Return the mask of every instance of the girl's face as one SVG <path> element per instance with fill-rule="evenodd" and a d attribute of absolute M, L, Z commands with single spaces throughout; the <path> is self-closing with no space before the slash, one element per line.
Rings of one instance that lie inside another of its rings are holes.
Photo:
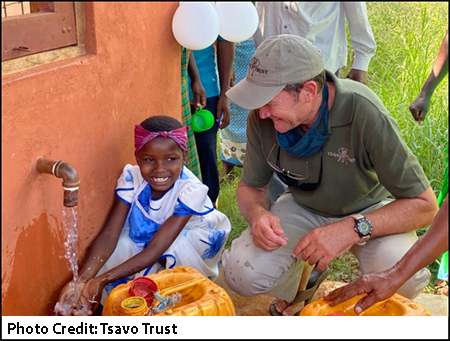
<path fill-rule="evenodd" d="M 187 152 L 183 152 L 179 145 L 170 138 L 157 137 L 144 145 L 135 155 L 143 178 L 148 182 L 152 189 L 152 199 L 159 199 L 171 188 L 180 175 L 186 160 Z"/>

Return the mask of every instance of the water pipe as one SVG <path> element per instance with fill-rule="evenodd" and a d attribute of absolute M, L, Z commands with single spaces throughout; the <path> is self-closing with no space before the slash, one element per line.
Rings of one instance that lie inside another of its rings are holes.
<path fill-rule="evenodd" d="M 63 179 L 64 196 L 64 200 L 63 204 L 67 207 L 72 207 L 78 205 L 78 191 L 80 183 L 77 171 L 73 166 L 63 161 L 56 161 L 44 158 L 38 158 L 36 166 L 37 171 L 43 173 L 52 174 L 59 178 Z"/>

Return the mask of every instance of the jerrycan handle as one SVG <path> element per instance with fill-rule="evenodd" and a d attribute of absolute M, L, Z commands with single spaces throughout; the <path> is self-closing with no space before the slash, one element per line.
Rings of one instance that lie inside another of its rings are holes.
<path fill-rule="evenodd" d="M 201 283 L 207 279 L 204 277 L 202 277 L 200 278 L 193 279 L 187 282 L 183 283 L 161 290 L 160 292 L 162 296 L 167 296 L 178 291 L 180 291 L 191 287 L 200 283 Z"/>

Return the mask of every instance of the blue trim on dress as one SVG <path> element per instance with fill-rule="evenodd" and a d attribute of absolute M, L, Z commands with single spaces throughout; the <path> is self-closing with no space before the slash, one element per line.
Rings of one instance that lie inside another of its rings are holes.
<path fill-rule="evenodd" d="M 175 212 L 171 215 L 176 216 L 186 216 L 191 215 L 194 213 L 190 212 Z"/>
<path fill-rule="evenodd" d="M 184 208 L 187 210 L 188 210 L 194 214 L 202 216 L 208 214 L 214 210 L 214 208 L 210 208 L 205 206 L 204 207 L 209 210 L 205 212 L 198 212 L 193 210 L 185 204 L 182 202 L 181 202 L 179 198 L 177 198 L 177 202 Z"/>
<path fill-rule="evenodd" d="M 116 196 L 118 199 L 126 204 L 131 207 L 131 203 L 127 202 L 126 200 L 122 198 L 116 193 Z"/>
<path fill-rule="evenodd" d="M 170 257 L 174 259 L 174 264 L 169 267 L 169 269 L 171 269 L 176 266 L 176 260 L 175 256 L 171 254 L 166 254 L 168 255 L 163 255 L 156 261 L 158 262 L 168 257 Z M 154 264 L 147 268 L 143 275 L 144 276 L 146 276 L 150 271 Z"/>
<path fill-rule="evenodd" d="M 152 203 L 150 201 L 149 208 L 150 210 L 154 211 L 158 211 L 163 207 L 160 207 L 156 209 L 157 208 L 152 208 L 150 204 Z"/>
<path fill-rule="evenodd" d="M 116 188 L 115 191 L 117 194 L 117 191 L 131 191 L 135 189 L 133 188 Z"/>

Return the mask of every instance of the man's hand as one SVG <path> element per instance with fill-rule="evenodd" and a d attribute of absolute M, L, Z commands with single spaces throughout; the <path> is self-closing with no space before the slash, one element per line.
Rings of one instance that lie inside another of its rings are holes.
<path fill-rule="evenodd" d="M 292 256 L 296 258 L 300 253 L 303 260 L 308 262 L 311 266 L 315 264 L 318 271 L 323 271 L 331 261 L 347 251 L 360 239 L 353 228 L 354 224 L 353 219 L 345 219 L 331 224 L 318 227 L 309 232 L 305 237 L 300 240 L 294 248 Z"/>
<path fill-rule="evenodd" d="M 348 74 L 346 78 L 348 78 L 361 83 L 364 84 L 368 83 L 367 82 L 367 72 L 365 71 L 354 69 L 352 68 Z"/>
<path fill-rule="evenodd" d="M 269 252 L 273 251 L 277 249 L 281 246 L 286 246 L 288 238 L 286 237 L 280 237 L 284 232 L 281 227 L 279 218 L 271 212 L 267 211 L 265 213 L 257 217 L 253 222 L 251 226 L 252 230 L 254 244 L 258 247 L 264 250 Z"/>

